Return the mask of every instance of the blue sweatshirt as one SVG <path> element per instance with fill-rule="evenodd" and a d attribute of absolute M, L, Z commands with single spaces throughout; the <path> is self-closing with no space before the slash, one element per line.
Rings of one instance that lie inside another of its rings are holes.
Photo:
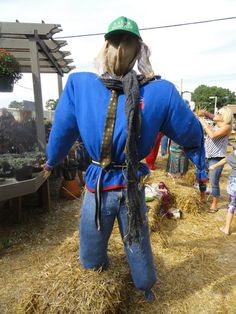
<path fill-rule="evenodd" d="M 111 94 L 111 90 L 107 89 L 96 74 L 88 72 L 73 73 L 69 77 L 56 109 L 54 120 L 47 148 L 47 153 L 48 161 L 45 168 L 50 168 L 55 166 L 63 160 L 76 140 L 80 135 L 86 148 L 93 160 L 99 161 L 100 151 L 104 129 L 107 110 Z M 201 182 L 207 179 L 205 172 L 205 156 L 203 131 L 201 125 L 197 119 L 181 97 L 173 84 L 165 80 L 160 79 L 152 81 L 140 88 L 141 128 L 141 134 L 138 148 L 140 161 L 148 155 L 155 143 L 159 130 L 184 148 L 187 155 L 198 168 L 198 177 Z M 118 164 L 123 164 L 125 161 L 126 126 L 125 103 L 125 98 L 124 94 L 119 94 L 118 99 L 116 119 L 114 129 L 112 147 L 112 161 Z M 102 186 L 104 190 L 126 187 L 126 181 L 125 170 L 119 169 L 114 170 L 108 170 L 103 177 Z M 101 170 L 99 166 L 91 164 L 87 170 L 85 176 L 86 186 L 91 191 L 95 191 L 95 186 Z M 146 164 L 142 164 L 138 172 L 139 176 L 148 174 L 149 170 Z"/>

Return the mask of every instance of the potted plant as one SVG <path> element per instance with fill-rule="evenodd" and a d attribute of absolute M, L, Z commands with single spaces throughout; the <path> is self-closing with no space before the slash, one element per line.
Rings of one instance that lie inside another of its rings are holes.
<path fill-rule="evenodd" d="M 63 161 L 62 166 L 62 172 L 64 179 L 63 179 L 60 191 L 60 196 L 65 199 L 75 199 L 80 197 L 81 193 L 80 187 L 76 177 L 77 172 L 78 164 L 76 160 L 72 159 L 67 156 L 67 158 Z"/>
<path fill-rule="evenodd" d="M 3 92 L 12 92 L 13 90 L 13 85 L 23 76 L 20 72 L 20 67 L 19 63 L 13 55 L 6 50 L 4 49 L 0 49 L 0 91 Z"/>
<path fill-rule="evenodd" d="M 11 163 L 14 168 L 15 174 L 15 179 L 18 181 L 22 181 L 32 179 L 32 162 L 30 158 L 29 160 L 26 158 L 15 158 Z"/>

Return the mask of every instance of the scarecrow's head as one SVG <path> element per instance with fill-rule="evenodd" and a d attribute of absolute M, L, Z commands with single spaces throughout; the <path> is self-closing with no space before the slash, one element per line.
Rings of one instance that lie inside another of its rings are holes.
<path fill-rule="evenodd" d="M 98 67 L 100 67 L 103 73 L 106 73 L 120 77 L 122 77 L 130 71 L 134 66 L 137 60 L 138 62 L 138 69 L 145 77 L 150 78 L 154 76 L 154 74 L 149 61 L 150 52 L 147 46 L 143 42 L 139 32 L 139 29 L 135 21 L 122 16 L 113 21 L 109 26 L 106 34 L 105 35 L 105 43 L 101 51 L 96 60 Z M 140 63 L 141 59 L 141 67 L 139 67 Z"/>

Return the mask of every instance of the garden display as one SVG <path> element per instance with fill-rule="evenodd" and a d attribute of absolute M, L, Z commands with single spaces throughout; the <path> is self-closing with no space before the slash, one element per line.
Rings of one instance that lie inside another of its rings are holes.
<path fill-rule="evenodd" d="M 32 173 L 42 171 L 41 165 L 45 163 L 45 154 L 39 151 L 37 142 L 37 138 L 35 120 L 30 116 L 32 115 L 30 111 L 22 110 L 19 111 L 20 121 L 16 120 L 11 111 L 3 107 L 0 117 L 0 178 L 10 178 L 15 177 L 19 181 L 30 179 L 32 178 Z"/>

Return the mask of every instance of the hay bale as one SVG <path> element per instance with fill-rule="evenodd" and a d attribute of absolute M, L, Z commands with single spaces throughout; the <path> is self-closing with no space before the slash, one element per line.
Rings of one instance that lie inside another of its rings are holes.
<path fill-rule="evenodd" d="M 202 205 L 200 199 L 199 192 L 197 192 L 195 188 L 185 186 L 183 190 L 183 187 L 182 189 L 178 188 L 172 189 L 172 192 L 174 196 L 174 207 L 179 209 L 183 211 L 183 212 L 196 214 L 200 212 L 202 208 Z"/>
<path fill-rule="evenodd" d="M 17 313 L 101 313 L 108 313 L 127 312 L 128 308 L 127 304 L 130 299 L 130 292 L 132 288 L 128 265 L 123 250 L 123 244 L 120 237 L 117 225 L 114 228 L 111 241 L 109 248 L 111 265 L 108 270 L 103 272 L 99 271 L 84 270 L 79 264 L 78 257 L 78 237 L 77 232 L 70 238 L 66 239 L 62 245 L 55 252 L 55 258 L 46 265 L 43 272 L 36 278 L 35 283 L 24 296 L 20 304 L 15 311 Z M 172 201 L 171 206 L 179 208 L 184 212 L 189 212 L 194 213 L 199 212 L 200 207 L 200 197 L 195 189 L 184 182 L 184 178 L 180 179 L 174 179 L 166 176 L 166 172 L 157 170 L 153 172 L 149 178 L 149 184 L 164 181 L 170 191 L 172 196 Z M 159 213 L 161 203 L 158 199 L 153 202 L 148 203 L 149 211 L 148 215 L 149 217 L 150 230 L 155 231 L 161 229 L 160 225 L 166 225 Z M 176 221 L 168 222 L 164 229 L 175 226 Z M 169 246 L 167 241 L 165 247 Z"/>
<path fill-rule="evenodd" d="M 186 183 L 190 186 L 193 186 L 195 184 L 196 180 L 196 169 L 195 167 L 191 167 L 183 177 L 184 178 L 181 178 L 182 181 Z"/>
<path fill-rule="evenodd" d="M 147 203 L 148 211 L 148 216 L 149 228 L 151 232 L 156 232 L 159 224 L 160 217 L 159 213 L 160 211 L 161 201 L 158 199 L 155 200 Z"/>
<path fill-rule="evenodd" d="M 158 169 L 151 174 L 148 179 L 148 184 L 156 183 L 160 182 L 164 182 L 168 188 L 171 194 L 172 200 L 170 204 L 170 208 L 171 207 L 177 208 L 185 212 L 196 214 L 203 210 L 203 206 L 200 199 L 199 191 L 194 188 L 192 184 L 189 183 L 190 179 L 185 177 L 179 178 L 175 178 L 168 176 L 166 172 Z M 193 171 L 192 167 L 190 170 L 191 174 L 189 177 L 192 176 Z"/>
<path fill-rule="evenodd" d="M 116 313 L 122 309 L 125 305 L 125 300 L 128 294 L 129 282 L 131 281 L 127 264 L 124 260 L 123 243 L 117 243 L 117 239 L 113 240 L 110 249 L 112 252 L 116 252 L 116 256 L 111 258 L 111 264 L 108 271 L 99 271 L 85 270 L 79 265 L 78 256 L 78 236 L 76 231 L 72 238 L 68 238 L 54 254 L 58 257 L 46 265 L 43 271 L 35 281 L 35 285 L 29 289 L 16 309 L 16 313 L 111 313 Z"/>

